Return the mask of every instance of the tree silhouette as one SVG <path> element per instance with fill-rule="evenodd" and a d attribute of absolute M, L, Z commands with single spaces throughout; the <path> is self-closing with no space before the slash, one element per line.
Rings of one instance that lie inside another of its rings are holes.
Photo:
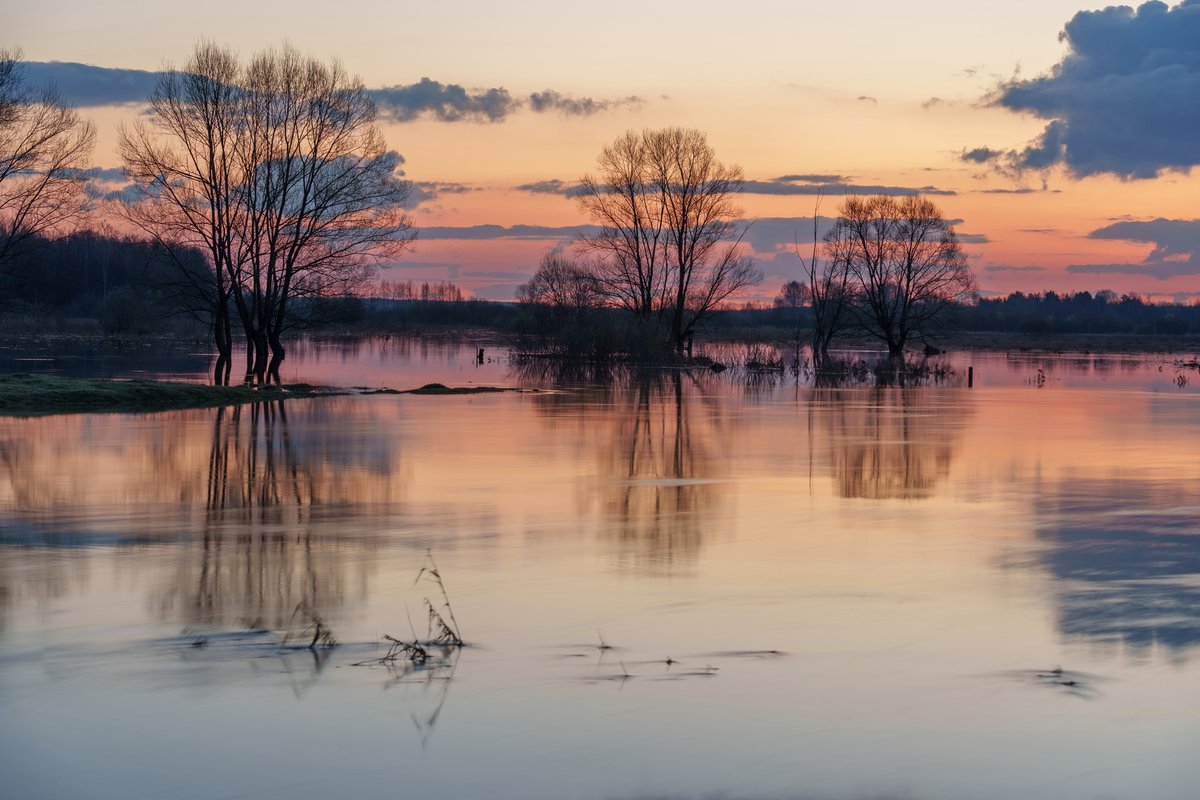
<path fill-rule="evenodd" d="M 0 49 L 0 275 L 5 273 L 15 258 L 31 246 L 45 241 L 45 235 L 79 214 L 84 202 L 83 184 L 86 177 L 84 170 L 95 138 L 93 126 L 67 107 L 51 88 L 36 92 L 27 83 L 18 51 Z"/>
<path fill-rule="evenodd" d="M 149 120 L 121 130 L 119 144 L 130 177 L 142 187 L 141 196 L 125 205 L 129 217 L 170 248 L 203 250 L 211 260 L 211 274 L 190 277 L 211 302 L 214 338 L 221 355 L 229 353 L 229 305 L 235 308 L 247 339 L 247 375 L 276 377 L 285 352 L 281 338 L 293 319 L 296 299 L 349 293 L 359 287 L 371 273 L 374 261 L 402 253 L 416 237 L 410 217 L 403 209 L 412 187 L 399 177 L 400 156 L 387 148 L 375 122 L 376 107 L 359 80 L 350 78 L 340 65 L 305 57 L 290 47 L 260 53 L 243 65 L 228 49 L 202 42 L 182 71 L 166 70 L 151 97 Z"/>
<path fill-rule="evenodd" d="M 739 254 L 741 232 L 735 222 L 740 212 L 733 199 L 743 186 L 741 167 L 720 163 L 702 131 L 678 128 L 628 132 L 603 150 L 597 160 L 597 174 L 582 177 L 579 201 L 584 211 L 600 225 L 600 232 L 581 238 L 582 244 L 600 257 L 593 267 L 597 284 L 610 302 L 628 309 L 678 351 L 684 350 L 698 323 L 734 293 L 762 279 L 752 260 Z"/>
<path fill-rule="evenodd" d="M 840 215 L 825 239 L 825 260 L 846 270 L 855 299 L 849 306 L 864 330 L 887 345 L 890 356 L 900 356 L 912 333 L 926 333 L 930 325 L 953 304 L 967 299 L 976 285 L 951 224 L 933 202 L 919 195 L 900 198 L 885 196 L 848 197 L 839 209 Z"/>

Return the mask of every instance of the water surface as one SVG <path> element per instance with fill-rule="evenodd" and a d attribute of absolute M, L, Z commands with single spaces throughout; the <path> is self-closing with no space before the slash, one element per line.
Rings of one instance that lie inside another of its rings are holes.
<path fill-rule="evenodd" d="M 159 414 L 0 419 L 0 772 L 16 798 L 297 798 L 412 793 L 442 797 L 571 798 L 753 797 L 758 798 L 1193 798 L 1200 771 L 1200 529 L 1199 376 L 1162 356 L 952 354 L 952 377 L 932 386 L 816 388 L 792 376 L 668 372 L 612 375 L 514 368 L 489 344 L 483 365 L 474 362 L 477 344 L 311 342 L 287 360 L 284 378 L 351 385 L 484 384 L 539 387 L 542 392 L 460 397 L 355 396 Z M 425 635 L 425 597 L 441 606 L 438 585 L 417 577 L 432 553 L 468 645 L 416 670 L 352 665 L 383 654 L 380 635 Z M 291 645 L 314 613 L 343 644 L 315 652 Z M 171 375 L 204 377 L 202 361 Z"/>

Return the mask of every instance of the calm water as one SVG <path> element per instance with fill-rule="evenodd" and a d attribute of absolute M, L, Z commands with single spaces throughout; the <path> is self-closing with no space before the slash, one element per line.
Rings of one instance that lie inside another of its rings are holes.
<path fill-rule="evenodd" d="M 350 385 L 486 384 L 541 387 L 545 392 L 460 397 L 352 396 L 253 408 L 0 420 L 0 795 L 16 798 L 310 798 L 414 795 L 451 798 L 1195 798 L 1200 763 L 1200 373 L 1175 368 L 1170 357 L 952 355 L 956 375 L 939 386 L 818 390 L 795 381 L 702 373 L 607 378 L 514 370 L 490 344 L 482 366 L 470 345 L 394 341 L 306 343 L 288 359 L 284 377 Z M 355 664 L 383 655 L 379 637 L 425 635 L 424 597 L 442 604 L 437 584 L 416 578 L 432 552 L 467 645 L 414 670 Z M 343 644 L 325 652 L 290 646 L 315 613 Z M 200 379 L 208 362 L 198 354 L 151 370 Z M 41 368 L 96 375 L 96 359 L 46 359 Z"/>

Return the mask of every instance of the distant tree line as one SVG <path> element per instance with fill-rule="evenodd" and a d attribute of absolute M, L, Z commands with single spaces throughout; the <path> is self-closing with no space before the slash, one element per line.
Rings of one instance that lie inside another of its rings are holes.
<path fill-rule="evenodd" d="M 1200 334 L 1200 305 L 1190 305 L 1149 303 L 1137 294 L 1117 294 L 1109 290 L 1095 292 L 1081 291 L 1073 294 L 1051 291 L 1029 294 L 1015 292 L 1007 297 L 980 299 L 977 305 L 959 310 L 960 324 L 969 330 L 1015 332 L 1030 334 L 1073 334 L 1078 333 L 1172 335 Z"/>
<path fill-rule="evenodd" d="M 376 295 L 381 298 L 396 300 L 412 300 L 446 302 L 460 302 L 464 300 L 464 295 L 460 287 L 449 281 L 415 283 L 414 281 L 394 281 L 382 280 Z"/>
<path fill-rule="evenodd" d="M 1038 293 L 1015 292 L 1007 297 L 981 298 L 973 303 L 959 303 L 948 307 L 939 322 L 939 327 L 930 331 L 931 340 L 951 331 L 1020 333 L 1032 336 L 1062 334 L 1110 334 L 1175 336 L 1200 334 L 1200 304 L 1154 303 L 1136 294 L 1117 294 L 1109 289 L 1095 292 L 1060 293 L 1053 291 Z M 714 330 L 774 329 L 780 335 L 809 335 L 815 322 L 807 285 L 799 280 L 783 284 L 770 307 L 725 309 L 715 313 L 710 325 Z M 842 333 L 862 335 L 851 326 L 842 329 Z"/>
<path fill-rule="evenodd" d="M 158 333 L 184 312 L 189 299 L 175 292 L 178 265 L 155 242 L 109 229 L 82 229 L 53 238 L 39 235 L 28 238 L 21 252 L 12 258 L 1 293 L 0 312 L 48 318 L 98 319 L 106 333 Z M 202 252 L 179 253 L 179 259 L 194 271 L 207 269 Z"/>

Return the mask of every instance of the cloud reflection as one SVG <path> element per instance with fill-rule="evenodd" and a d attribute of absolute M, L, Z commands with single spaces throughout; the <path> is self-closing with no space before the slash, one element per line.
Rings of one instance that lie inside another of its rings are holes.
<path fill-rule="evenodd" d="M 1195 527 L 1196 510 L 1200 508 L 1200 495 L 1182 482 L 1163 483 L 1145 479 L 1114 478 L 1095 480 L 1067 480 L 1046 488 L 1036 505 L 1039 539 L 1048 546 L 1038 558 L 1054 580 L 1058 628 L 1065 637 L 1143 653 L 1159 646 L 1178 653 L 1200 644 L 1200 536 Z"/>

